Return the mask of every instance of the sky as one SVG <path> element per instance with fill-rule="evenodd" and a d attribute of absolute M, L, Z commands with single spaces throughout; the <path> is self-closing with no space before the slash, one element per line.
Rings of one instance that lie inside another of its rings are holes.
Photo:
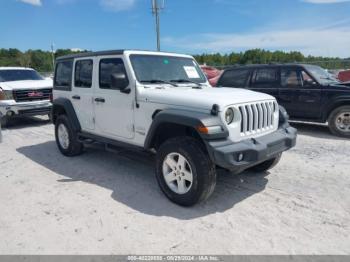
<path fill-rule="evenodd" d="M 306 55 L 335 56 L 350 59 L 350 0 L 165 0 L 165 8 L 161 14 L 161 50 L 167 51 L 194 54 L 218 52 L 222 53 L 237 52 L 255 48 L 262 48 L 268 50 L 299 51 Z M 0 48 L 17 48 L 23 51 L 30 49 L 38 49 L 49 50 L 52 42 L 55 49 L 62 48 L 96 50 L 121 49 L 136 49 L 155 50 L 156 44 L 155 21 L 151 11 L 151 0 L 1 0 L 0 9 Z"/>

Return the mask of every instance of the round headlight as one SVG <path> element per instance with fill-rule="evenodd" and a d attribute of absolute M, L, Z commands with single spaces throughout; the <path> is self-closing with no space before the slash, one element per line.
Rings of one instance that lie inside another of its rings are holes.
<path fill-rule="evenodd" d="M 234 113 L 232 109 L 233 108 L 230 108 L 226 110 L 225 115 L 225 120 L 227 124 L 231 124 L 233 121 L 234 117 Z"/>

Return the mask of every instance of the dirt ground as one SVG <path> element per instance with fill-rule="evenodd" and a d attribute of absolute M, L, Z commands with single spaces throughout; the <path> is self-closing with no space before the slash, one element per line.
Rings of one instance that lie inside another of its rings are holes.
<path fill-rule="evenodd" d="M 330 135 L 326 127 L 297 124 L 299 134 L 297 147 L 285 153 L 279 165 L 268 173 L 246 173 L 236 176 L 220 170 L 215 192 L 207 202 L 190 208 L 182 208 L 168 201 L 158 187 L 154 174 L 153 159 L 145 154 L 123 151 L 116 153 L 106 152 L 100 147 L 89 148 L 84 155 L 68 159 L 60 154 L 54 141 L 53 126 L 43 118 L 17 120 L 9 129 L 3 130 L 3 142 L 0 146 L 0 254 L 350 254 L 350 141 Z"/>

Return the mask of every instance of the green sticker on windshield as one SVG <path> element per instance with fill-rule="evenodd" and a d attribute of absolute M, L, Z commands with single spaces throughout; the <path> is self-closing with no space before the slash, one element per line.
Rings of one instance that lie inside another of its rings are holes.
<path fill-rule="evenodd" d="M 165 59 L 163 61 L 164 64 L 169 64 L 169 60 Z"/>

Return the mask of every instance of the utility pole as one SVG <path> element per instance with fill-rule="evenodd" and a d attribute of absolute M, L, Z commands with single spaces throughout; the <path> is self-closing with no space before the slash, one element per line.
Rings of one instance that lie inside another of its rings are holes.
<path fill-rule="evenodd" d="M 51 48 L 52 62 L 52 68 L 54 72 L 55 62 L 55 54 L 54 47 L 54 43 L 51 44 Z"/>
<path fill-rule="evenodd" d="M 155 17 L 156 21 L 156 25 L 157 43 L 157 51 L 160 51 L 160 13 L 164 8 L 164 1 L 166 0 L 151 0 L 152 2 L 152 13 Z"/>

